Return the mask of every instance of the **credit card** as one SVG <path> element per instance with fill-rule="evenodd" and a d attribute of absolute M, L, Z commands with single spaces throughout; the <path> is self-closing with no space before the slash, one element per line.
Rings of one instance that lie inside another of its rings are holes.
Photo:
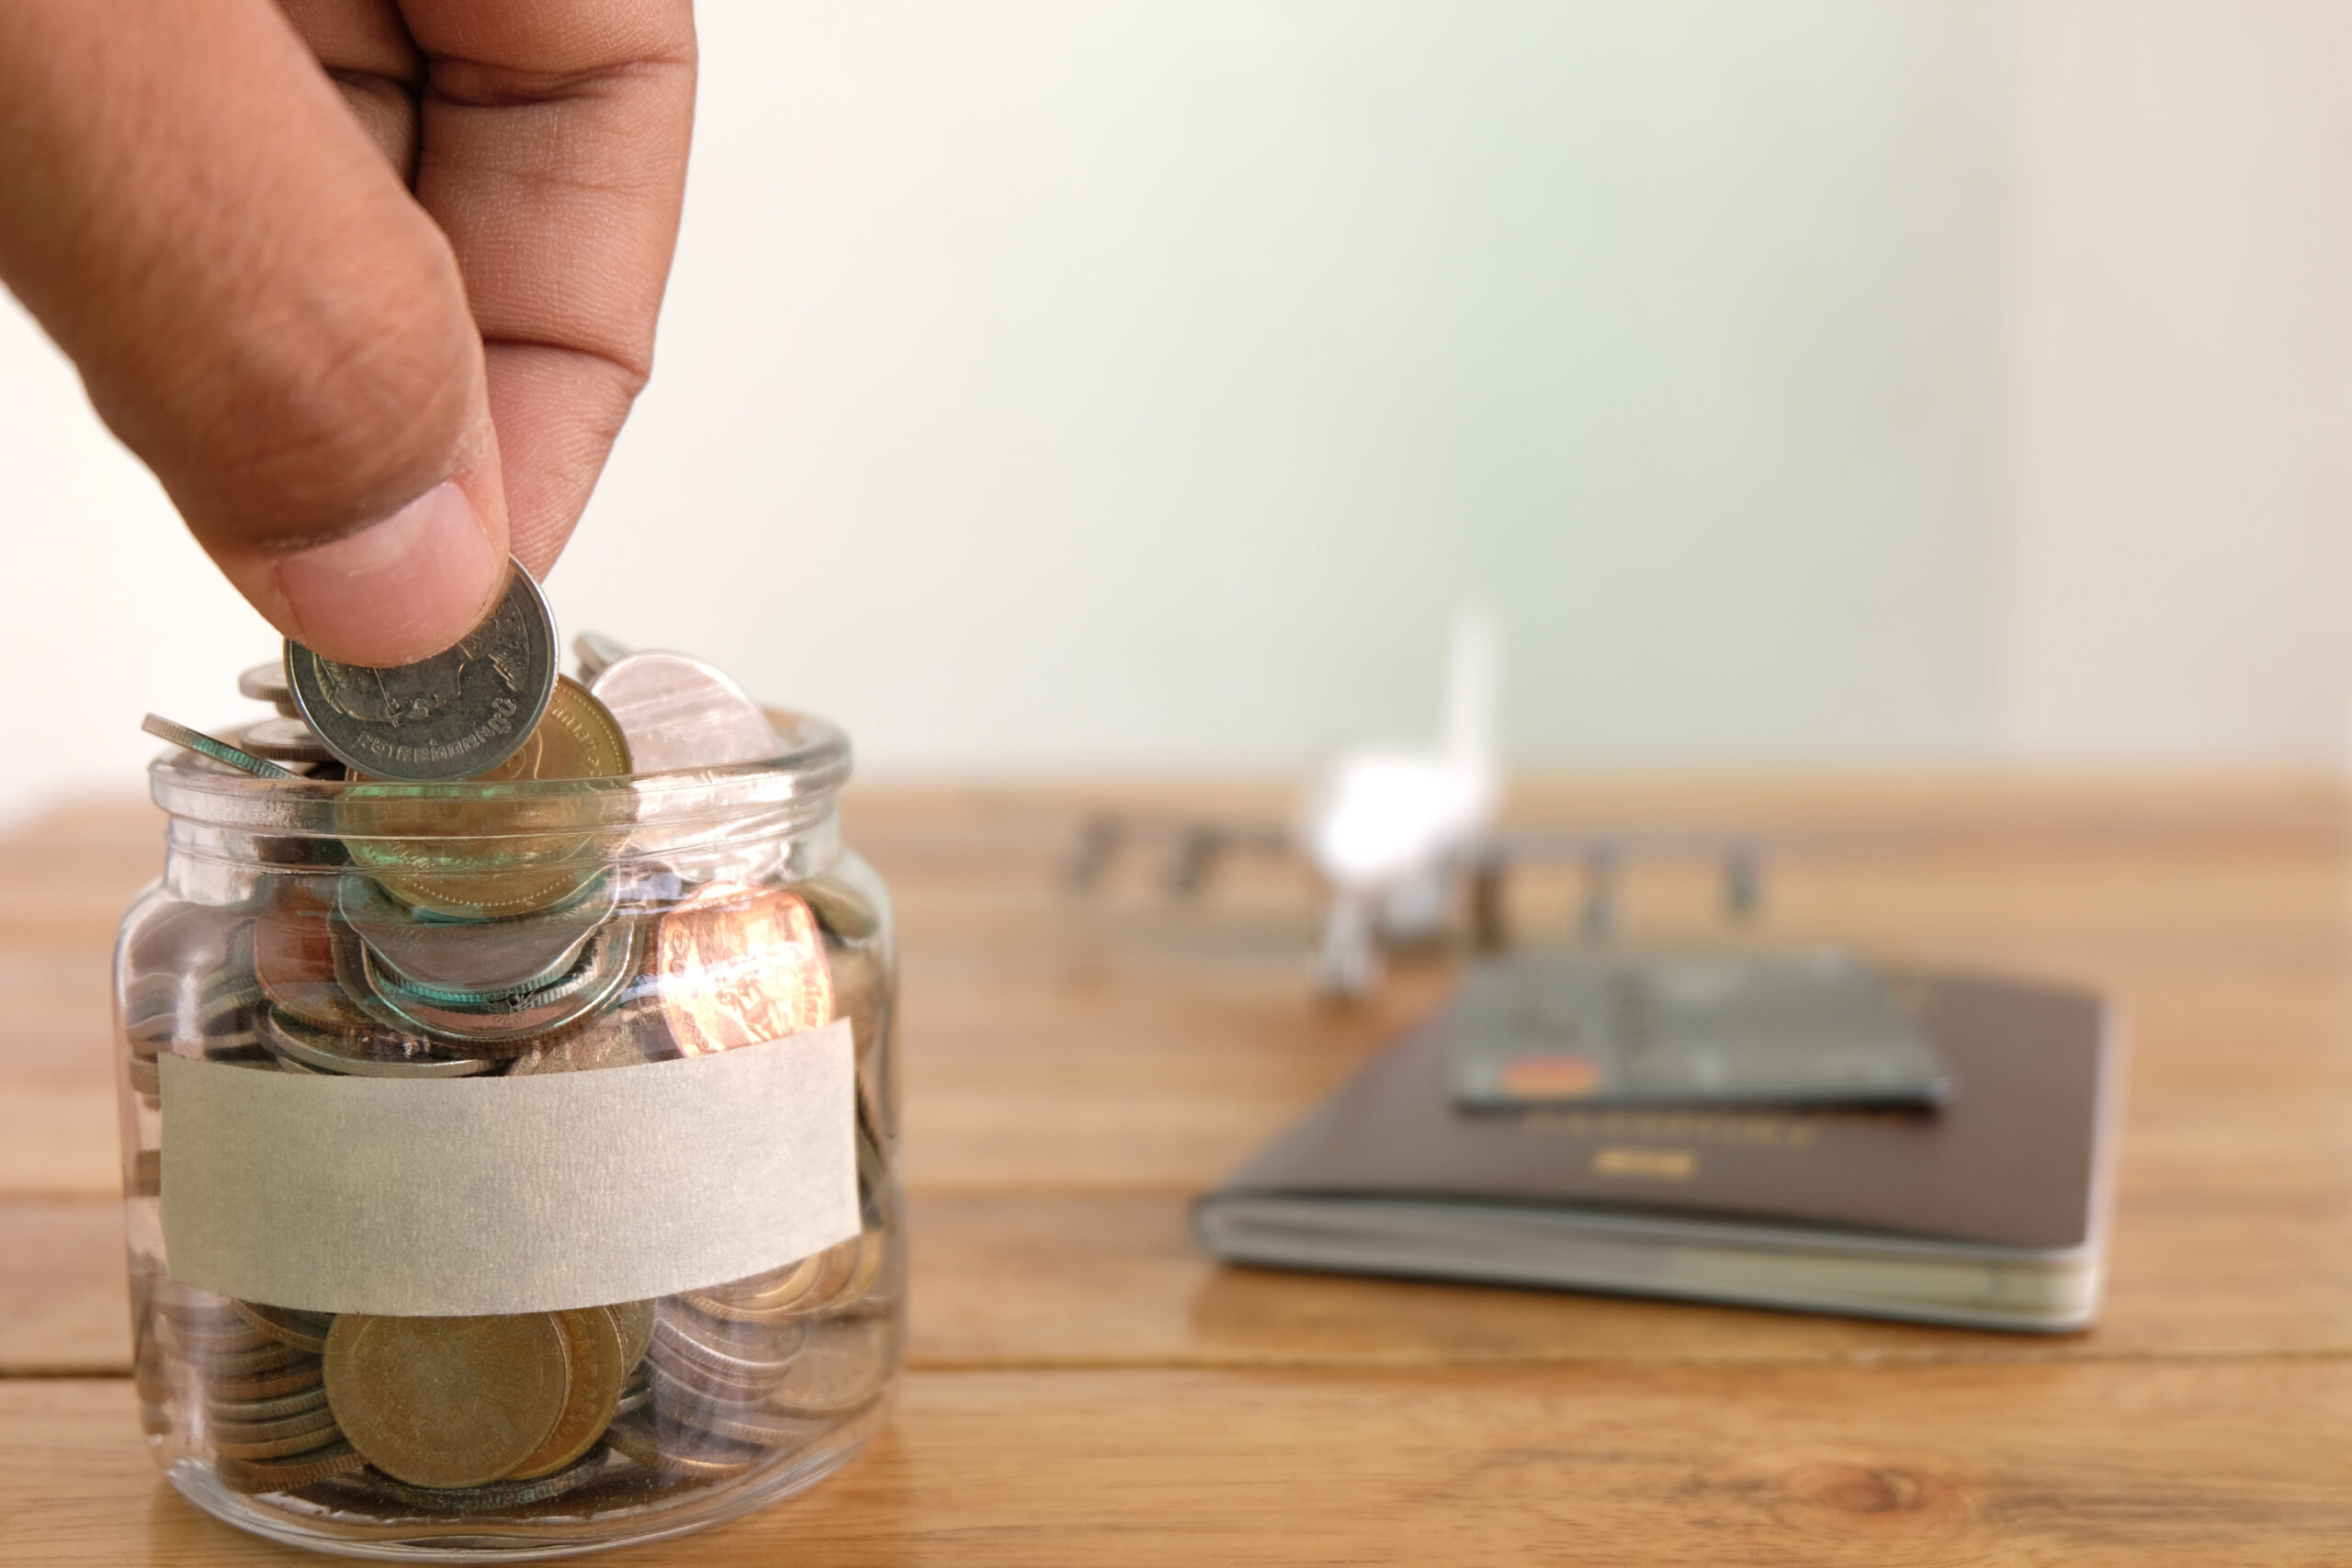
<path fill-rule="evenodd" d="M 1466 973 L 1451 1061 L 1451 1089 L 1456 1103 L 1483 1110 L 1608 1103 L 1937 1105 L 1951 1094 L 1951 1077 L 1931 1046 L 1903 1011 L 1886 980 L 1857 955 L 1841 949 L 1796 953 L 1530 953 L 1478 963 Z"/>

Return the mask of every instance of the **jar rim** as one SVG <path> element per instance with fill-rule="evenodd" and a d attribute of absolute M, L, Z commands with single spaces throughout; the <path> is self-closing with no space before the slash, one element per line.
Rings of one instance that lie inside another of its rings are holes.
<path fill-rule="evenodd" d="M 722 766 L 670 770 L 607 779 L 409 784 L 259 778 L 174 746 L 149 763 L 151 796 L 173 819 L 206 828 L 279 838 L 420 837 L 420 806 L 462 807 L 462 822 L 449 830 L 470 840 L 544 834 L 552 829 L 632 829 L 657 824 L 671 830 L 782 812 L 796 818 L 827 812 L 851 771 L 851 747 L 846 734 L 827 719 L 786 710 L 765 709 L 784 748 L 772 758 Z"/>

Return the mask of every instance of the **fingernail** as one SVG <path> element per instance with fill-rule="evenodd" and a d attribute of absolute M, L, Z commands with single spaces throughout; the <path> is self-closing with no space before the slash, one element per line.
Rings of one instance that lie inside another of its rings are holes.
<path fill-rule="evenodd" d="M 320 654 L 343 662 L 380 667 L 413 662 L 451 647 L 480 622 L 505 581 L 506 559 L 492 547 L 478 514 L 458 484 L 447 480 L 375 524 L 327 543 L 285 556 L 275 563 L 279 586 L 297 627 L 296 639 Z"/>

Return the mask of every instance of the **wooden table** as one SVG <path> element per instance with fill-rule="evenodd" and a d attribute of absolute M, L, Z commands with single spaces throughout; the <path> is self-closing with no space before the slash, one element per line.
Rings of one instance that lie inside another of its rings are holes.
<path fill-rule="evenodd" d="M 1237 864 L 1193 904 L 1169 904 L 1138 866 L 1090 902 L 1060 892 L 1053 874 L 1083 806 L 1121 795 L 1069 789 L 854 795 L 849 829 L 898 890 L 905 935 L 905 1145 L 914 1253 L 911 1366 L 892 1427 L 834 1480 L 762 1516 L 605 1562 L 765 1564 L 1307 1562 L 2196 1564 L 2340 1562 L 2352 1552 L 2352 870 L 2340 792 L 2322 783 L 2124 784 L 1880 780 L 1871 783 L 1561 784 L 1521 789 L 1514 811 L 1527 822 L 1762 823 L 1885 830 L 1874 849 L 1810 852 L 1772 867 L 1764 921 L 1776 936 L 1851 938 L 1889 954 L 2092 981 L 2122 998 L 2134 1035 L 2108 1313 L 2092 1333 L 2046 1339 L 1610 1299 L 1227 1270 L 1205 1264 L 1185 1237 L 1183 1202 L 1328 1089 L 1444 988 L 1442 956 L 1400 964 L 1376 1003 L 1352 1011 L 1317 1007 L 1306 990 L 1312 891 L 1294 866 Z M 59 814 L 0 844 L 0 1562 L 213 1564 L 298 1560 L 201 1517 L 159 1482 L 142 1448 L 128 1379 L 106 984 L 114 920 L 160 854 L 153 814 L 122 806 Z M 1633 924 L 1687 934 L 1712 919 L 1703 870 L 1663 866 L 1630 877 Z M 1574 888 L 1566 872 L 1521 878 L 1513 915 L 1530 936 L 1564 933 Z M 1279 809 L 1278 795 L 1238 787 L 1210 793 L 1227 809 Z"/>

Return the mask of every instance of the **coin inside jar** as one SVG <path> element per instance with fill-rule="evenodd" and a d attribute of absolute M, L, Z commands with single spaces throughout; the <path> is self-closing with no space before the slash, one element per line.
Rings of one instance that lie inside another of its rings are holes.
<path fill-rule="evenodd" d="M 759 761 L 776 755 L 782 745 L 758 703 L 729 676 L 703 660 L 675 652 L 652 651 L 622 655 L 599 668 L 590 690 L 611 712 L 626 736 L 638 770 L 645 773 Z"/>
<path fill-rule="evenodd" d="M 566 1404 L 552 1431 L 537 1451 L 508 1473 L 507 1479 L 524 1481 L 537 1479 L 562 1470 L 585 1454 L 603 1433 L 611 1417 L 628 1371 L 622 1331 L 607 1308 L 596 1307 L 559 1312 L 553 1314 L 565 1339 L 570 1382 Z"/>
<path fill-rule="evenodd" d="M 543 988 L 489 998 L 464 1007 L 424 996 L 383 973 L 376 960 L 362 949 L 360 969 L 372 1000 L 405 1022 L 436 1037 L 475 1048 L 523 1051 L 552 1032 L 594 1015 L 628 984 L 637 967 L 638 943 L 634 921 L 614 920 L 597 930 L 571 971 Z"/>
<path fill-rule="evenodd" d="M 831 983 L 821 937 L 807 904 L 788 892 L 723 883 L 705 884 L 661 917 L 656 935 L 659 997 L 674 1042 L 684 1055 L 709 1054 L 807 1032 L 825 1024 L 833 1017 Z"/>
<path fill-rule="evenodd" d="M 334 760 L 333 753 L 302 719 L 281 716 L 243 727 L 236 734 L 237 744 L 253 754 L 278 762 L 322 762 Z"/>
<path fill-rule="evenodd" d="M 468 782 L 473 785 L 580 781 L 581 791 L 514 795 L 493 791 L 455 793 L 432 785 L 385 782 L 356 770 L 342 798 L 345 843 L 353 861 L 409 908 L 460 919 L 489 919 L 543 911 L 579 897 L 604 870 L 591 827 L 608 800 L 594 782 L 619 779 L 630 773 L 631 756 L 618 726 L 584 687 L 560 677 L 539 724 L 502 763 Z"/>
<path fill-rule="evenodd" d="M 354 874 L 341 878 L 338 908 L 344 919 L 367 945 L 372 958 L 414 992 L 444 1002 L 467 1005 L 545 987 L 571 970 L 592 934 L 613 915 L 619 893 L 615 877 L 599 875 L 581 896 L 549 911 L 499 919 L 462 920 L 406 908 L 393 900 L 371 876 Z"/>
<path fill-rule="evenodd" d="M 377 1468 L 411 1484 L 443 1488 L 479 1485 L 508 1475 L 536 1454 L 552 1433 L 567 1404 L 571 1376 L 565 1334 L 553 1314 L 529 1313 L 490 1316 L 394 1317 L 352 1314 L 340 1314 L 328 1337 L 323 1367 L 329 1403 L 347 1440 Z"/>

